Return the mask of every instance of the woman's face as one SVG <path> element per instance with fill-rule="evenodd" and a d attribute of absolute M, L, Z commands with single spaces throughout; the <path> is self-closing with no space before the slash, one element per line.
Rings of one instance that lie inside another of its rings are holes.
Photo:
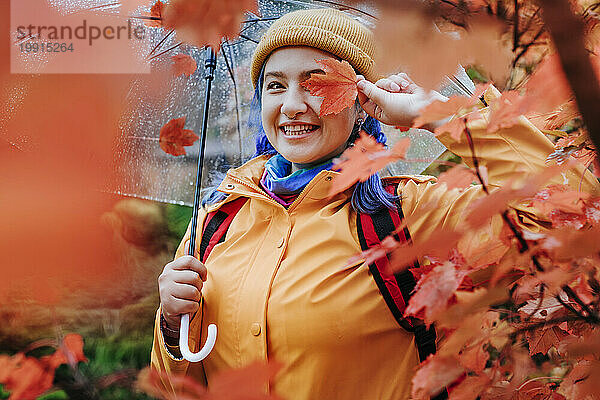
<path fill-rule="evenodd" d="M 324 73 L 319 64 L 315 61 L 334 57 L 328 53 L 311 47 L 297 46 L 279 48 L 272 53 L 265 64 L 262 91 L 262 123 L 268 139 L 273 146 L 284 158 L 293 163 L 293 170 L 314 166 L 342 153 L 358 116 L 355 107 L 349 107 L 336 115 L 318 116 L 323 98 L 311 95 L 301 84 L 313 73 Z"/>

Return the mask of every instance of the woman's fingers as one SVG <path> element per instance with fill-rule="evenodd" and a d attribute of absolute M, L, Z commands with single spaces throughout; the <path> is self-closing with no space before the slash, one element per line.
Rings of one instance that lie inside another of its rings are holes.
<path fill-rule="evenodd" d="M 203 285 L 200 276 L 197 272 L 189 270 L 175 270 L 173 279 L 175 283 L 191 285 L 195 287 L 201 291 Z"/>
<path fill-rule="evenodd" d="M 194 257 L 190 256 L 183 256 L 178 258 L 167 265 L 170 265 L 172 269 L 177 270 L 191 270 L 199 274 L 202 281 L 205 281 L 207 277 L 207 270 L 203 263 Z"/>
<path fill-rule="evenodd" d="M 400 73 L 399 74 L 395 74 L 385 78 L 395 83 L 400 87 L 400 91 L 404 93 L 415 93 L 420 87 L 414 83 L 406 73 Z"/>
<path fill-rule="evenodd" d="M 170 295 L 174 297 L 179 299 L 198 302 L 201 297 L 201 291 L 197 287 L 187 284 L 175 283 L 170 291 Z"/>
<path fill-rule="evenodd" d="M 376 86 L 382 89 L 386 90 L 390 92 L 396 93 L 401 91 L 401 87 L 399 84 L 392 80 L 387 78 L 382 78 L 375 83 Z"/>
<path fill-rule="evenodd" d="M 184 314 L 190 313 L 190 314 L 194 313 L 199 309 L 199 305 L 198 301 L 183 299 L 173 296 L 170 297 L 169 304 L 169 309 L 168 314 L 170 315 L 165 315 L 165 318 L 172 318 L 179 315 Z M 165 309 L 163 303 L 163 311 L 167 311 Z"/>

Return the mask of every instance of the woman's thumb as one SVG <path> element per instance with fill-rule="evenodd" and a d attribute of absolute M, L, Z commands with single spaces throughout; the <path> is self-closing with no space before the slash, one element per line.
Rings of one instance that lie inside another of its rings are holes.
<path fill-rule="evenodd" d="M 366 80 L 362 80 L 357 83 L 357 87 L 359 91 L 363 93 L 367 98 L 375 103 L 380 106 L 385 103 L 385 99 L 389 94 L 388 92 L 378 87 L 374 84 Z"/>

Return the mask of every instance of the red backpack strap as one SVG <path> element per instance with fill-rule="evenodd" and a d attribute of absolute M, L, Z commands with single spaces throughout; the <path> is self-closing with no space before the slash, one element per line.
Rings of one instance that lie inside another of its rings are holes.
<path fill-rule="evenodd" d="M 408 268 L 401 272 L 394 274 L 387 272 L 389 260 L 387 255 L 375 261 L 369 265 L 369 269 L 389 309 L 400 326 L 409 331 L 414 333 L 420 360 L 424 361 L 428 356 L 436 352 L 436 333 L 433 325 L 428 329 L 422 321 L 414 318 L 407 318 L 403 315 L 416 284 L 415 278 Z M 381 243 L 383 239 L 392 233 L 402 222 L 404 218 L 401 206 L 400 197 L 396 202 L 396 209 L 383 208 L 372 214 L 357 213 L 357 227 L 360 244 L 363 251 Z M 401 243 L 411 242 L 410 232 L 406 226 L 402 231 L 393 236 L 395 240 Z M 398 184 L 394 183 L 386 186 L 385 190 L 396 196 Z M 448 399 L 448 391 L 444 390 L 432 399 L 436 400 Z M 414 267 L 419 268 L 419 263 L 415 262 Z"/>
<path fill-rule="evenodd" d="M 218 210 L 211 212 L 206 216 L 202 233 L 199 251 L 200 256 L 200 260 L 204 263 L 215 245 L 224 241 L 228 229 L 233 219 L 237 213 L 248 199 L 245 197 L 240 197 L 221 206 Z"/>

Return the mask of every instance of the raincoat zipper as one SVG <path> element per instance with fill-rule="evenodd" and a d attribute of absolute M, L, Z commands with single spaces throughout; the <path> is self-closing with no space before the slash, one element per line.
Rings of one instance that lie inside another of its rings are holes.
<path fill-rule="evenodd" d="M 253 185 L 251 185 L 241 180 L 230 175 L 228 175 L 228 178 L 238 183 L 250 188 L 260 191 L 260 187 Z M 270 197 L 265 194 L 266 195 L 253 196 L 256 197 L 266 199 L 271 203 L 285 209 L 285 207 Z"/>

